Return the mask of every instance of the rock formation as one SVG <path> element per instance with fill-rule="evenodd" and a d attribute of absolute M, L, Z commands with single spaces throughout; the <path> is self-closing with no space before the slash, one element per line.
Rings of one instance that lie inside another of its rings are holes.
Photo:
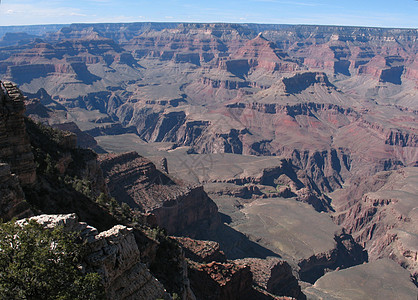
<path fill-rule="evenodd" d="M 270 257 L 266 259 L 248 258 L 239 260 L 235 260 L 236 263 L 249 266 L 253 275 L 253 279 L 255 284 L 273 295 L 282 296 L 290 296 L 296 299 L 306 299 L 302 292 L 297 279 L 293 276 L 291 267 L 288 263 L 277 258 Z"/>
<path fill-rule="evenodd" d="M 216 205 L 207 195 L 201 186 L 191 186 L 174 181 L 165 174 L 158 170 L 152 162 L 142 157 L 135 152 L 121 154 L 108 154 L 100 156 L 100 163 L 107 184 L 110 192 L 118 201 L 128 203 L 132 208 L 136 208 L 144 213 L 153 215 L 158 226 L 166 229 L 168 233 L 173 234 L 197 230 L 199 225 L 205 224 L 209 228 L 215 228 L 219 222 Z"/>
<path fill-rule="evenodd" d="M 195 262 L 204 263 L 209 263 L 213 261 L 222 262 L 226 262 L 226 257 L 224 253 L 220 249 L 219 243 L 212 241 L 205 241 L 197 240 L 186 237 L 176 237 L 176 239 L 182 247 L 185 252 L 185 257 L 189 258 Z"/>
<path fill-rule="evenodd" d="M 350 232 L 356 240 L 368 250 L 369 260 L 375 260 L 381 258 L 389 258 L 397 262 L 411 272 L 415 282 L 417 282 L 418 274 L 417 256 L 418 250 L 415 244 L 416 226 L 416 219 L 413 214 L 416 207 L 417 184 L 416 180 L 417 172 L 416 168 L 405 168 L 395 171 L 378 173 L 364 182 L 344 190 L 336 197 L 339 203 L 344 202 L 349 203 L 345 207 L 341 207 L 335 216 L 336 220 Z M 351 203 L 345 200 L 348 195 L 351 199 Z"/>
<path fill-rule="evenodd" d="M 115 226 L 108 230 L 99 233 L 96 228 L 90 226 L 83 222 L 79 222 L 75 214 L 67 215 L 41 215 L 30 218 L 41 224 L 47 228 L 52 228 L 56 226 L 63 226 L 64 230 L 71 232 L 80 232 L 83 239 L 87 242 L 83 268 L 88 272 L 96 272 L 102 276 L 107 296 L 112 299 L 171 299 L 170 295 L 166 292 L 162 284 L 152 275 L 144 264 L 140 262 L 140 252 L 136 243 L 133 229 L 120 225 Z"/>
<path fill-rule="evenodd" d="M 252 276 L 249 267 L 231 263 L 226 263 L 212 262 L 207 264 L 192 264 L 189 268 L 189 272 L 191 280 L 191 287 L 198 299 L 251 299 L 252 285 Z"/>

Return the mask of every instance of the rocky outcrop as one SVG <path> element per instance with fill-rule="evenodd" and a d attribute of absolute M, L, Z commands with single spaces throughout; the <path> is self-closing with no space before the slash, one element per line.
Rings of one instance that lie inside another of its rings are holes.
<path fill-rule="evenodd" d="M 226 105 L 227 108 L 234 109 L 247 109 L 268 114 L 285 114 L 289 116 L 294 117 L 302 115 L 308 116 L 312 116 L 315 114 L 327 113 L 340 114 L 353 118 L 355 118 L 359 116 L 357 112 L 351 108 L 329 103 L 330 104 L 309 102 L 297 104 L 286 104 L 286 105 L 274 103 L 261 103 L 255 102 L 245 103 L 241 103 L 237 103 L 231 104 Z"/>
<path fill-rule="evenodd" d="M 177 240 L 185 252 L 185 256 L 195 262 L 204 263 L 209 263 L 213 261 L 222 262 L 226 262 L 226 257 L 224 253 L 220 249 L 219 243 L 212 241 L 207 241 L 197 240 L 186 237 L 176 237 L 175 239 Z"/>
<path fill-rule="evenodd" d="M 327 252 L 318 253 L 306 259 L 300 260 L 298 263 L 300 280 L 313 283 L 328 271 L 342 268 L 346 268 L 366 262 L 368 259 L 368 254 L 360 245 L 356 243 L 351 235 L 347 234 L 343 231 L 335 235 L 334 239 L 336 243 L 336 247 Z"/>
<path fill-rule="evenodd" d="M 199 81 L 202 85 L 206 85 L 210 87 L 215 89 L 222 88 L 230 90 L 234 90 L 246 87 L 249 87 L 250 83 L 245 81 L 231 80 L 225 80 L 215 79 L 204 77 L 199 80 Z M 237 72 L 236 69 L 235 72 Z"/>
<path fill-rule="evenodd" d="M 69 122 L 67 123 L 53 124 L 52 127 L 64 131 L 66 131 L 74 133 L 77 137 L 77 146 L 83 148 L 88 148 L 96 150 L 99 150 L 97 144 L 97 143 L 93 136 L 83 131 L 81 131 L 79 127 L 73 122 Z"/>
<path fill-rule="evenodd" d="M 207 264 L 191 263 L 189 266 L 189 274 L 191 281 L 191 288 L 196 296 L 197 299 L 223 299 L 228 300 L 237 299 L 252 299 L 252 275 L 249 267 L 236 264 L 232 262 L 224 263 L 216 262 L 212 262 Z"/>
<path fill-rule="evenodd" d="M 266 259 L 250 258 L 235 260 L 236 263 L 249 266 L 253 275 L 253 282 L 259 287 L 276 296 L 288 296 L 297 299 L 306 299 L 302 292 L 297 279 L 293 276 L 291 267 L 287 262 L 276 258 L 270 257 Z"/>
<path fill-rule="evenodd" d="M 140 210 L 144 213 L 152 214 L 155 221 L 160 227 L 164 228 L 171 234 L 178 234 L 187 230 L 192 232 L 198 229 L 198 224 L 207 226 L 213 229 L 219 224 L 219 218 L 216 205 L 207 195 L 201 186 L 192 186 L 178 183 L 170 178 L 165 174 L 158 170 L 152 162 L 140 156 L 135 152 L 121 154 L 110 154 L 104 155 L 99 158 L 106 182 L 110 192 L 118 201 L 126 203 L 132 207 Z"/>
<path fill-rule="evenodd" d="M 11 172 L 18 176 L 22 185 L 26 186 L 31 185 L 36 181 L 36 175 L 34 158 L 26 131 L 23 114 L 25 110 L 24 101 L 24 97 L 18 88 L 10 82 L 0 82 L 0 160 L 9 164 Z"/>
<path fill-rule="evenodd" d="M 105 135 L 115 135 L 126 134 L 130 133 L 137 134 L 136 128 L 134 126 L 128 127 L 124 127 L 120 124 L 118 123 L 108 124 L 110 125 L 99 126 L 89 130 L 86 130 L 85 133 L 92 136 L 93 137 Z"/>
<path fill-rule="evenodd" d="M 284 91 L 289 94 L 296 94 L 301 92 L 311 86 L 315 84 L 319 84 L 330 89 L 335 89 L 335 86 L 330 83 L 325 73 L 317 72 L 305 72 L 303 73 L 297 73 L 294 77 L 285 78 L 282 80 L 284 87 Z"/>
<path fill-rule="evenodd" d="M 392 130 L 388 132 L 387 131 L 385 143 L 391 145 L 397 145 L 403 147 L 418 147 L 418 135 L 414 134 L 415 133 L 404 132 L 400 130 Z"/>
<path fill-rule="evenodd" d="M 383 140 L 385 144 L 393 146 L 408 147 L 418 147 L 418 136 L 412 128 L 401 128 L 397 129 L 393 128 L 388 128 L 378 123 L 372 122 L 365 120 L 361 120 L 360 126 L 369 129 L 373 131 Z"/>
<path fill-rule="evenodd" d="M 63 226 L 64 230 L 71 232 L 77 232 L 81 233 L 81 237 L 86 240 L 86 253 L 83 259 L 84 263 L 82 266 L 85 271 L 90 272 L 96 272 L 101 275 L 107 296 L 111 299 L 171 299 L 161 283 L 151 274 L 145 265 L 140 262 L 140 252 L 136 243 L 132 229 L 122 225 L 118 225 L 106 231 L 99 233 L 96 228 L 92 227 L 85 223 L 79 222 L 75 214 L 67 215 L 42 215 L 30 218 L 48 228 L 52 228 L 56 226 Z"/>
<path fill-rule="evenodd" d="M 253 71 L 260 68 L 272 72 L 276 71 L 281 72 L 292 72 L 300 69 L 300 66 L 289 58 L 289 55 L 282 50 L 277 48 L 277 46 L 272 42 L 263 37 L 261 33 L 256 37 L 249 41 L 234 53 L 230 54 L 234 60 L 230 62 L 226 61 L 226 66 L 228 71 L 239 76 L 247 75 L 249 71 Z"/>

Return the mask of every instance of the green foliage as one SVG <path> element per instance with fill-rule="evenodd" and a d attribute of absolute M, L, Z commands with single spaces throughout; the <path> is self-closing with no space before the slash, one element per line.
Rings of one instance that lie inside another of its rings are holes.
<path fill-rule="evenodd" d="M 108 200 L 107 198 L 109 198 L 103 193 L 99 193 L 101 194 L 97 197 L 96 201 L 99 205 L 104 206 L 106 205 Z"/>
<path fill-rule="evenodd" d="M 151 238 L 159 242 L 164 241 L 167 239 L 167 233 L 165 229 L 158 226 L 154 227 L 152 227 L 144 228 L 144 232 Z"/>
<path fill-rule="evenodd" d="M 67 186 L 70 186 L 78 192 L 83 194 L 87 197 L 91 199 L 93 198 L 91 183 L 88 179 L 81 179 L 76 176 L 72 177 L 67 175 L 63 176 L 58 176 L 58 181 Z"/>
<path fill-rule="evenodd" d="M 131 209 L 129 205 L 128 204 L 124 202 L 123 204 L 122 202 L 121 208 L 121 212 L 125 217 L 129 217 L 131 214 Z"/>
<path fill-rule="evenodd" d="M 39 224 L 34 221 L 30 221 L 26 225 L 20 226 L 13 222 L 4 223 L 0 225 L 0 299 L 104 299 L 104 292 L 100 276 L 96 273 L 82 274 L 79 268 L 79 262 L 83 253 L 83 246 L 76 235 L 64 232 L 62 228 L 58 227 L 51 230 L 45 229 Z"/>
<path fill-rule="evenodd" d="M 122 203 L 121 205 L 117 202 L 115 198 L 111 197 L 108 196 L 103 193 L 101 193 L 96 199 L 96 203 L 97 203 L 103 207 L 105 207 L 118 221 L 122 223 L 131 222 L 134 220 L 134 215 L 130 207 L 127 203 Z"/>
<path fill-rule="evenodd" d="M 76 149 L 69 149 L 63 146 L 62 142 L 65 137 L 65 132 L 45 125 L 40 123 L 34 123 L 30 118 L 25 118 L 26 129 L 29 135 L 37 167 L 37 174 L 53 175 L 55 176 L 57 172 L 55 165 L 64 155 L 71 155 L 71 161 L 68 166 L 67 170 L 67 174 L 73 177 L 77 175 L 80 176 L 79 171 L 85 168 L 86 161 L 93 159 L 98 155 L 89 149 L 74 148 Z"/>
<path fill-rule="evenodd" d="M 54 175 L 52 174 L 56 173 L 56 169 L 55 164 L 50 154 L 48 153 L 47 152 L 45 159 L 46 168 L 45 170 L 46 174 Z"/>
<path fill-rule="evenodd" d="M 172 299 L 175 300 L 180 300 L 180 298 L 178 294 L 177 293 L 173 293 L 172 295 Z"/>

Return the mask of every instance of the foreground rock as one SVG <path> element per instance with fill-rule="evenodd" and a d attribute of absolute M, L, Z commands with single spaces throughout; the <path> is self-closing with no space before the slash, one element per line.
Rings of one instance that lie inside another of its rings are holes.
<path fill-rule="evenodd" d="M 349 299 L 353 300 L 374 299 L 392 299 L 415 300 L 418 292 L 418 290 L 411 281 L 408 272 L 392 261 L 387 259 L 382 259 L 376 261 L 342 270 L 329 273 L 319 279 L 313 286 L 305 288 L 304 291 L 308 298 L 313 300 L 326 299 Z"/>
<path fill-rule="evenodd" d="M 65 230 L 73 232 L 80 232 L 82 238 L 86 239 L 87 243 L 87 252 L 84 259 L 85 263 L 84 268 L 89 272 L 98 272 L 102 277 L 108 299 L 170 299 L 162 284 L 151 274 L 145 265 L 140 262 L 140 252 L 136 243 L 133 230 L 125 226 L 117 225 L 106 231 L 99 233 L 96 228 L 90 226 L 83 222 L 79 222 L 75 214 L 67 215 L 44 215 L 36 216 L 31 218 L 47 228 L 52 228 L 56 226 L 63 226 Z"/>

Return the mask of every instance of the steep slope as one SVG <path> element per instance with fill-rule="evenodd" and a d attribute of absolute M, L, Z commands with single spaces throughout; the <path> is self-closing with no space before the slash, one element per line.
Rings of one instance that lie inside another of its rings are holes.
<path fill-rule="evenodd" d="M 76 138 L 74 134 L 57 130 L 23 118 L 23 110 L 19 110 L 19 115 L 13 110 L 3 112 L 2 119 L 17 119 L 23 121 L 14 123 L 13 132 L 7 127 L 3 134 L 10 138 L 12 147 L 17 132 L 24 142 L 30 141 L 32 152 L 32 164 L 36 166 L 36 179 L 28 183 L 19 179 L 20 174 L 25 179 L 26 169 L 17 168 L 11 173 L 11 167 L 4 163 L 0 163 L 0 216 L 2 220 L 7 221 L 13 218 L 23 218 L 37 215 L 33 218 L 47 227 L 63 225 L 67 230 L 79 232 L 86 241 L 88 249 L 83 266 L 89 272 L 97 272 L 102 276 L 108 297 L 116 299 L 129 299 L 136 297 L 147 299 L 163 298 L 172 299 L 165 289 L 169 290 L 171 294 L 176 293 L 185 299 L 194 299 L 187 277 L 187 270 L 181 248 L 160 231 L 147 225 L 141 215 L 114 204 L 108 195 L 107 187 L 97 160 L 97 155 L 90 150 L 76 148 Z M 25 152 L 29 147 L 23 146 L 14 148 L 15 155 L 19 156 L 19 151 Z M 15 101 L 18 107 L 24 107 L 23 99 L 20 95 Z M 78 221 L 78 217 L 82 220 L 94 224 L 98 229 Z M 65 215 L 38 215 L 44 213 L 68 213 Z M 6 160 L 14 164 L 7 152 L 3 152 Z M 114 224 L 123 223 L 135 228 Z"/>
<path fill-rule="evenodd" d="M 24 110 L 25 112 L 24 96 L 17 87 L 10 82 L 0 82 L 0 139 L 1 143 L 0 148 L 0 155 L 1 161 L 10 164 L 11 172 L 18 175 L 22 185 L 28 186 L 34 183 L 36 179 L 36 175 L 34 159 L 27 134 L 25 130 L 24 121 Z"/>
<path fill-rule="evenodd" d="M 364 182 L 349 187 L 345 190 L 339 191 L 334 198 L 339 203 L 346 205 L 340 207 L 335 219 L 350 232 L 358 242 L 365 246 L 368 251 L 370 259 L 389 258 L 397 262 L 410 271 L 416 283 L 417 282 L 418 272 L 416 259 L 417 251 L 416 235 L 417 221 L 415 214 L 417 203 L 417 177 L 418 173 L 416 168 L 406 168 L 395 171 L 378 173 Z M 347 196 L 351 201 L 346 201 Z"/>
<path fill-rule="evenodd" d="M 140 252 L 136 243 L 133 229 L 122 225 L 115 226 L 108 230 L 99 233 L 97 229 L 83 222 L 79 222 L 75 214 L 70 214 L 66 215 L 39 215 L 28 219 L 33 220 L 47 228 L 51 228 L 62 225 L 65 231 L 80 233 L 82 239 L 86 240 L 86 252 L 83 258 L 85 271 L 90 272 L 97 272 L 103 277 L 103 281 L 107 297 L 114 299 L 172 299 L 166 291 L 161 283 L 152 275 L 144 264 L 140 262 Z"/>

